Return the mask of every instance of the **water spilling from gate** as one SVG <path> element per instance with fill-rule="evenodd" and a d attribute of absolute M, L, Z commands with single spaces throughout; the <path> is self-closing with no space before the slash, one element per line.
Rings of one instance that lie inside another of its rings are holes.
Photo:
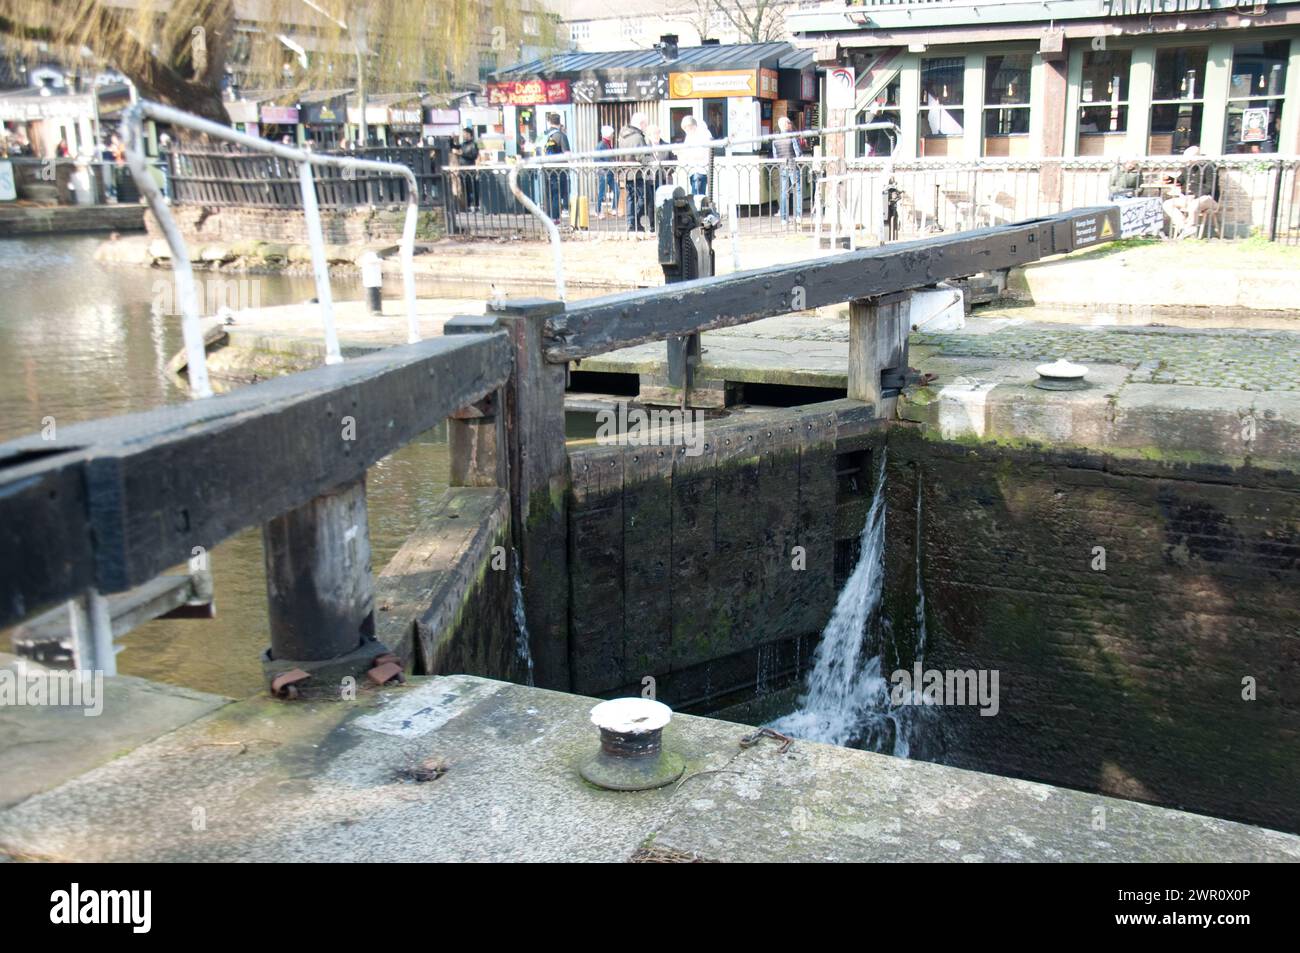
<path fill-rule="evenodd" d="M 839 594 L 832 616 L 822 634 L 804 690 L 794 711 L 771 723 L 774 729 L 799 738 L 890 753 L 902 757 L 910 757 L 920 706 L 892 704 L 891 687 L 884 670 L 886 659 L 901 661 L 889 627 L 883 624 L 879 611 L 883 592 L 887 506 L 885 502 L 885 461 L 883 451 L 870 506 L 859 540 L 860 546 L 858 560 Z M 924 595 L 918 546 L 917 559 L 917 639 L 914 660 L 921 661 L 924 650 L 925 627 Z M 917 505 L 918 534 L 922 514 L 919 479 Z"/>

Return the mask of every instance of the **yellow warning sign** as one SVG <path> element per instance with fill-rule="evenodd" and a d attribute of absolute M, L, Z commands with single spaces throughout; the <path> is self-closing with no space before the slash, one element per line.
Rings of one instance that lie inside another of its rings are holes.
<path fill-rule="evenodd" d="M 1104 218 L 1100 234 L 1101 239 L 1114 237 L 1114 231 L 1109 216 Z"/>

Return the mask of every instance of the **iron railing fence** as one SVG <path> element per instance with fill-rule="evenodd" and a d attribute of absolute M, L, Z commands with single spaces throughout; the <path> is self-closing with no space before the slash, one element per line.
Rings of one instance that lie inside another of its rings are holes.
<path fill-rule="evenodd" d="M 647 237 L 653 234 L 653 195 L 659 186 L 672 185 L 710 196 L 721 212 L 727 229 L 733 216 L 741 234 L 797 232 L 814 228 L 816 187 L 824 174 L 825 159 L 804 158 L 792 163 L 758 157 L 729 157 L 717 159 L 712 167 L 666 159 L 648 166 L 626 162 L 576 161 L 557 167 L 524 168 L 518 172 L 519 187 L 571 237 Z M 446 169 L 445 209 L 449 234 L 470 238 L 546 238 L 544 227 L 511 192 L 508 181 L 511 165 L 479 165 Z"/>
<path fill-rule="evenodd" d="M 296 164 L 274 155 L 231 149 L 182 149 L 168 153 L 168 174 L 173 202 L 214 206 L 247 206 L 280 209 L 303 209 L 302 193 Z M 321 208 L 348 208 L 365 205 L 405 205 L 408 201 L 409 182 L 405 178 L 352 167 L 318 166 L 315 175 L 317 202 Z M 399 165 L 409 169 L 415 177 L 418 205 L 428 208 L 441 204 L 443 181 L 434 157 L 425 149 L 394 147 L 321 153 L 327 155 Z"/>
<path fill-rule="evenodd" d="M 732 229 L 742 235 L 810 234 L 850 247 L 966 230 L 1110 203 L 1113 160 L 1067 159 L 1005 160 L 905 160 L 801 158 L 793 165 L 759 157 L 726 157 L 707 172 L 678 161 L 662 161 L 649 170 L 623 163 L 575 162 L 554 168 L 520 170 L 520 188 L 560 225 L 566 238 L 611 237 L 642 238 L 652 236 L 651 215 L 637 216 L 642 230 L 634 228 L 629 214 L 662 183 L 709 192 L 722 213 L 724 233 Z M 1199 233 L 1208 239 L 1231 240 L 1255 236 L 1290 244 L 1300 243 L 1300 160 L 1291 157 L 1245 158 L 1212 158 L 1219 171 L 1219 204 Z M 446 169 L 445 209 L 448 233 L 465 238 L 546 238 L 545 229 L 509 191 L 507 165 Z M 1168 198 L 1162 179 L 1183 169 L 1181 159 L 1143 159 L 1137 164 L 1141 180 L 1137 195 Z M 890 181 L 897 191 L 892 220 L 888 214 Z"/>
<path fill-rule="evenodd" d="M 669 184 L 711 195 L 723 216 L 723 231 L 746 235 L 809 234 L 849 247 L 965 230 L 1109 203 L 1114 159 L 920 159 L 916 160 L 800 158 L 793 163 L 755 156 L 717 156 L 709 169 L 670 158 L 645 166 L 624 160 L 609 162 L 585 160 L 518 170 L 520 190 L 559 224 L 566 238 L 612 237 L 641 238 L 653 236 L 653 195 L 657 186 Z M 439 168 L 434 154 L 423 148 L 391 148 L 341 153 L 404 165 L 416 176 L 419 206 L 443 208 L 449 235 L 456 237 L 546 239 L 545 227 L 509 189 L 510 164 Z M 1232 240 L 1256 236 L 1283 243 L 1300 245 L 1300 161 L 1294 157 L 1210 157 L 1218 170 L 1218 204 L 1199 232 L 1205 238 Z M 302 209 L 302 191 L 294 165 L 274 156 L 239 152 L 182 150 L 168 154 L 168 183 L 174 202 Z M 318 203 L 326 208 L 407 203 L 408 180 L 354 169 L 320 168 L 315 179 Z M 1139 195 L 1168 198 L 1162 179 L 1185 167 L 1181 158 L 1138 159 Z"/>
<path fill-rule="evenodd" d="M 823 181 L 819 213 L 830 234 L 847 243 L 862 244 L 958 231 L 1055 214 L 1077 208 L 1108 204 L 1117 193 L 1110 181 L 1118 166 L 1113 160 L 1063 159 L 953 161 L 949 160 L 896 161 L 863 159 L 851 161 Z M 1223 240 L 1245 239 L 1254 236 L 1289 244 L 1300 243 L 1300 183 L 1296 180 L 1300 161 L 1293 157 L 1208 157 L 1217 170 L 1217 203 L 1198 230 L 1200 237 Z M 1123 193 L 1166 201 L 1172 196 L 1164 180 L 1186 168 L 1186 161 L 1178 158 L 1149 158 L 1137 160 L 1138 188 Z M 888 189 L 891 184 L 899 191 L 891 218 Z"/>

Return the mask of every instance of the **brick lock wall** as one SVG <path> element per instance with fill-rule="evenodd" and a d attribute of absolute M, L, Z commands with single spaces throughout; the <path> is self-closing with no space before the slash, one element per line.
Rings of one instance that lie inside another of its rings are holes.
<path fill-rule="evenodd" d="M 187 241 L 210 242 L 232 242 L 251 239 L 286 244 L 308 244 L 306 218 L 301 210 L 246 207 L 215 207 L 192 205 L 175 205 L 172 211 Z M 324 241 L 328 244 L 343 245 L 400 240 L 406 213 L 405 206 L 388 207 L 364 207 L 342 210 L 322 210 L 321 218 Z M 147 230 L 152 237 L 162 237 L 156 222 L 150 213 L 146 218 Z"/>
<path fill-rule="evenodd" d="M 898 426 L 890 430 L 886 609 L 900 639 L 911 645 L 914 633 L 917 478 L 922 495 L 922 558 L 929 636 L 925 668 L 1000 670 L 1000 713 L 983 718 L 976 708 L 941 708 L 926 741 L 913 753 L 960 767 L 1039 780 L 1300 831 L 1300 545 L 1300 496 L 1293 476 L 1219 468 L 1197 471 L 1086 455 L 980 448 L 922 439 L 912 427 Z M 1254 678 L 1258 700 L 1243 701 L 1243 678 Z M 1105 549 L 1105 570 L 1093 569 L 1097 546 Z"/>

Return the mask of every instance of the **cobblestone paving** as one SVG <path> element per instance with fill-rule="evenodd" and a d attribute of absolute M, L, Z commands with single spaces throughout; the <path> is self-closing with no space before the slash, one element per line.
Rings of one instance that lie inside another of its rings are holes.
<path fill-rule="evenodd" d="M 1167 329 L 1163 328 L 1047 327 L 1041 325 L 1008 327 L 986 334 L 949 333 L 913 334 L 911 344 L 939 347 L 944 357 L 983 357 L 1032 360 L 1064 358 L 1081 363 L 1113 363 L 1134 366 L 1133 382 L 1165 383 L 1262 391 L 1300 391 L 1300 334 L 1280 331 Z"/>

